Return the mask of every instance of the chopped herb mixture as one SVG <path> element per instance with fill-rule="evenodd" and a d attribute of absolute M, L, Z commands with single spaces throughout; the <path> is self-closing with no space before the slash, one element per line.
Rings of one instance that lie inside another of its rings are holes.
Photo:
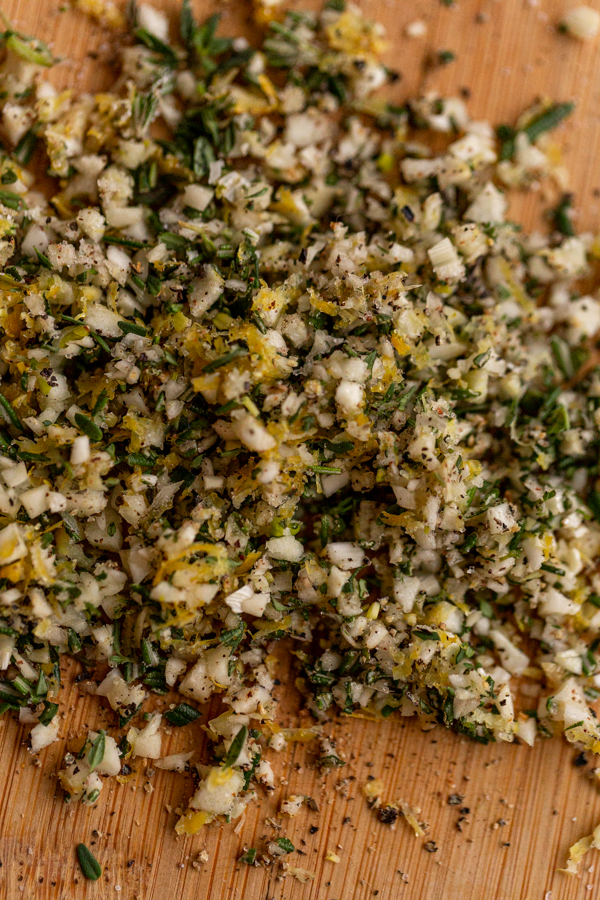
<path fill-rule="evenodd" d="M 69 749 L 59 778 L 68 798 L 94 804 L 106 779 L 139 755 L 178 772 L 189 766 L 190 752 L 163 757 L 156 699 L 176 690 L 182 697 L 164 715 L 171 727 L 186 728 L 218 693 L 224 712 L 208 724 L 214 757 L 198 762 L 199 783 L 176 829 L 190 835 L 215 818 L 240 816 L 258 783 L 273 785 L 265 750 L 314 733 L 279 729 L 273 691 L 277 671 L 272 648 L 282 638 L 299 659 L 302 694 L 317 722 L 326 722 L 329 709 L 378 717 L 415 715 L 428 727 L 436 721 L 477 740 L 526 741 L 560 731 L 592 752 L 600 749 L 600 727 L 588 704 L 599 697 L 600 597 L 600 377 L 591 340 L 600 328 L 600 302 L 576 286 L 600 250 L 589 235 L 577 235 L 562 171 L 544 150 L 545 135 L 572 111 L 572 103 L 539 105 L 497 136 L 487 123 L 472 121 L 462 99 L 429 96 L 394 107 L 372 92 L 395 77 L 380 61 L 382 30 L 339 0 L 329 1 L 319 15 L 257 4 L 262 46 L 219 36 L 217 15 L 200 24 L 184 1 L 178 38 L 161 12 L 139 3 L 122 42 L 121 69 L 110 94 L 57 93 L 40 75 L 53 56 L 44 44 L 7 29 L 1 71 L 5 149 L 0 158 L 0 659 L 1 713 L 30 708 L 34 753 L 61 737 L 60 660 L 67 653 L 81 663 L 115 713 L 113 734 L 91 732 Z M 530 235 L 507 220 L 504 190 L 551 176 L 559 183 L 550 236 Z M 532 711 L 516 711 L 514 679 L 541 686 Z M 34 187 L 33 162 L 55 178 L 55 194 L 47 199 Z M 433 157 L 421 141 L 424 128 L 447 135 L 447 150 Z M 333 742 L 324 739 L 319 764 L 325 769 L 344 765 Z M 82 844 L 78 853 L 86 878 L 98 878 L 100 867 Z M 295 850 L 288 838 L 277 839 L 279 854 Z M 252 866 L 255 848 L 241 858 Z"/>

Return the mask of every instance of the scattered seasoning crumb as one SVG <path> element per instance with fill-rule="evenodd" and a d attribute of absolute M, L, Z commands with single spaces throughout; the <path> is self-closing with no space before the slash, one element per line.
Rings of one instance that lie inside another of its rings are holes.
<path fill-rule="evenodd" d="M 424 37 L 427 33 L 427 23 L 423 20 L 415 20 L 407 24 L 405 31 L 407 37 L 415 39 Z"/>
<path fill-rule="evenodd" d="M 400 810 L 393 806 L 383 806 L 378 809 L 377 816 L 382 823 L 390 825 L 396 822 L 400 814 Z"/>
<path fill-rule="evenodd" d="M 289 876 L 293 877 L 301 883 L 307 883 L 311 881 L 316 877 L 315 874 L 305 869 L 293 866 L 284 861 L 282 864 L 282 871 L 283 877 Z"/>
<path fill-rule="evenodd" d="M 197 871 L 201 871 L 202 867 L 208 862 L 210 858 L 208 852 L 204 849 L 197 854 L 196 859 L 192 861 L 192 867 L 196 869 Z"/>
<path fill-rule="evenodd" d="M 307 799 L 304 795 L 290 795 L 290 797 L 282 802 L 280 808 L 280 814 L 289 816 L 290 817 L 295 817 L 300 813 L 302 806 Z"/>
<path fill-rule="evenodd" d="M 454 61 L 456 57 L 454 52 L 449 50 L 440 50 L 437 54 L 437 59 L 440 65 L 446 65 Z"/>

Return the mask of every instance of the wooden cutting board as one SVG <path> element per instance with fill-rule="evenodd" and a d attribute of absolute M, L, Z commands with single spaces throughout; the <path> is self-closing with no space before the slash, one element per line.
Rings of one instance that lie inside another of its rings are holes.
<path fill-rule="evenodd" d="M 55 781 L 66 739 L 89 727 L 113 725 L 110 716 L 72 683 L 75 668 L 67 669 L 61 696 L 64 715 L 60 741 L 42 753 L 39 766 L 23 745 L 27 730 L 3 716 L 0 726 L 0 900 L 73 900 L 77 898 L 140 900 L 362 900 L 593 900 L 600 898 L 600 855 L 592 850 L 578 879 L 556 873 L 570 845 L 600 822 L 600 794 L 591 772 L 593 764 L 574 766 L 577 751 L 560 740 L 539 742 L 535 749 L 516 745 L 479 746 L 440 729 L 424 734 L 413 721 L 371 723 L 352 718 L 340 719 L 332 728 L 348 764 L 323 779 L 310 767 L 310 749 L 295 744 L 275 764 L 282 778 L 273 794 L 251 805 L 241 827 L 211 827 L 191 839 L 175 839 L 175 809 L 191 794 L 191 778 L 157 771 L 151 778 L 142 766 L 128 785 L 110 782 L 94 809 L 65 803 Z M 390 42 L 389 63 L 403 74 L 396 93 L 399 99 L 433 87 L 449 93 L 468 88 L 473 115 L 498 123 L 512 120 L 539 95 L 578 102 L 575 116 L 557 135 L 572 173 L 579 229 L 594 229 L 600 219 L 600 40 L 582 44 L 557 33 L 555 25 L 573 0 L 459 0 L 451 9 L 439 0 L 361 0 L 364 13 L 385 22 Z M 65 8 L 68 0 L 0 0 L 0 6 L 16 27 L 49 40 L 56 54 L 76 62 L 64 62 L 52 77 L 79 90 L 108 86 L 114 38 Z M 393 829 L 380 823 L 363 798 L 362 788 L 372 777 L 383 779 L 385 799 L 402 799 L 419 808 L 428 825 L 426 838 L 417 839 L 403 819 Z M 316 876 L 308 883 L 282 877 L 281 869 L 251 868 L 234 862 L 245 847 L 260 847 L 276 835 L 287 835 L 299 850 L 288 859 Z M 221 10 L 225 31 L 246 27 L 249 9 L 242 0 L 215 4 L 197 0 L 198 14 Z M 98 883 L 85 882 L 76 863 L 75 847 L 81 840 L 91 847 L 105 869 Z M 195 748 L 202 754 L 203 732 L 197 723 L 164 739 L 163 752 Z M 320 811 L 303 810 L 297 818 L 276 818 L 280 801 L 292 793 L 312 796 Z M 539 196 L 515 197 L 511 213 L 531 228 L 539 211 Z M 427 69 L 423 60 L 441 50 L 453 50 L 457 59 L 443 68 Z M 429 27 L 425 39 L 407 39 L 404 28 L 418 18 Z M 298 697 L 280 687 L 286 720 L 293 721 Z M 177 0 L 154 0 L 155 4 L 174 11 Z M 324 859 L 329 850 L 339 856 L 339 864 Z M 280 831 L 264 820 L 270 816 L 283 825 Z M 191 865 L 205 849 L 209 861 Z M 451 794 L 462 799 L 450 805 Z M 600 0 L 587 0 L 599 9 Z"/>

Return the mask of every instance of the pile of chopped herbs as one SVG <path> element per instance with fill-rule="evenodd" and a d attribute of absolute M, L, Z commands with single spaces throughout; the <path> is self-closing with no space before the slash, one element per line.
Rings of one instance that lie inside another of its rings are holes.
<path fill-rule="evenodd" d="M 576 234 L 564 172 L 548 150 L 549 132 L 573 110 L 569 103 L 539 105 L 497 135 L 487 123 L 472 121 L 462 100 L 429 96 L 393 106 L 372 92 L 396 77 L 381 63 L 382 29 L 339 0 L 329 0 L 319 15 L 258 3 L 261 47 L 219 35 L 217 15 L 199 25 L 185 0 L 177 37 L 162 13 L 145 4 L 134 5 L 121 44 L 121 68 L 112 89 L 96 96 L 54 89 L 42 75 L 54 60 L 46 45 L 9 29 L 3 35 L 0 189 L 0 710 L 32 723 L 33 753 L 65 734 L 59 696 L 61 657 L 73 656 L 115 712 L 113 732 L 90 732 L 68 748 L 60 778 L 68 798 L 95 804 L 104 782 L 140 756 L 180 772 L 195 764 L 200 781 L 176 829 L 190 835 L 215 818 L 240 816 L 259 783 L 272 786 L 273 772 L 263 753 L 301 735 L 276 725 L 277 641 L 300 661 L 297 684 L 318 726 L 334 711 L 373 717 L 416 716 L 428 727 L 437 722 L 478 740 L 526 741 L 558 732 L 596 752 L 600 729 L 589 703 L 599 698 L 600 596 L 600 371 L 595 365 L 593 338 L 600 328 L 600 301 L 577 288 L 600 251 L 592 236 Z M 541 181 L 557 184 L 557 203 L 547 236 L 529 235 L 507 219 L 505 190 Z M 217 695 L 223 712 L 209 723 L 212 758 L 162 753 L 161 714 L 175 729 L 191 725 Z M 43 166 L 55 181 L 52 197 L 37 191 L 34 174 Z M 321 741 L 321 766 L 344 765 L 330 740 Z M 424 136 L 428 130 L 446 135 L 446 151 L 432 156 Z M 515 680 L 527 687 L 516 705 Z"/>

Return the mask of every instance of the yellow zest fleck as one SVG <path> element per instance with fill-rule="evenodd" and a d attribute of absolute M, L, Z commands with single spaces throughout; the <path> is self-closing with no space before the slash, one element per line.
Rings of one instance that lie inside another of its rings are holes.
<path fill-rule="evenodd" d="M 278 621 L 257 621 L 254 623 L 258 631 L 262 635 L 282 630 L 289 630 L 292 625 L 292 621 L 291 616 L 286 616 Z"/>
<path fill-rule="evenodd" d="M 252 416 L 256 417 L 260 417 L 260 411 L 249 396 L 245 396 L 241 398 L 242 405 L 249 411 Z"/>
<path fill-rule="evenodd" d="M 408 355 L 411 351 L 410 347 L 398 333 L 394 333 L 391 337 L 391 342 L 395 349 L 399 355 L 404 356 Z"/>
<path fill-rule="evenodd" d="M 366 618 L 372 620 L 377 620 L 381 607 L 379 602 L 373 602 L 368 609 L 366 613 Z"/>
<path fill-rule="evenodd" d="M 212 819 L 211 815 L 203 810 L 199 811 L 190 810 L 181 816 L 175 826 L 175 830 L 177 834 L 190 836 L 198 833 L 203 826 L 209 823 Z"/>
<path fill-rule="evenodd" d="M 179 553 L 165 561 L 160 565 L 155 575 L 153 583 L 155 585 L 178 568 L 180 568 L 179 561 L 184 558 L 196 553 L 202 552 L 208 555 L 219 557 L 223 557 L 225 552 L 223 547 L 218 545 L 199 542 L 195 543 L 181 551 Z"/>
<path fill-rule="evenodd" d="M 584 855 L 591 849 L 600 849 L 600 825 L 598 825 L 591 834 L 582 838 L 569 848 L 569 856 L 565 868 L 559 869 L 559 871 L 570 875 L 574 875 L 578 873 L 579 865 Z"/>
<path fill-rule="evenodd" d="M 278 94 L 276 88 L 266 74 L 260 74 L 257 79 L 261 89 L 270 101 L 273 106 L 276 106 L 278 102 Z"/>
<path fill-rule="evenodd" d="M 25 571 L 24 564 L 24 560 L 21 559 L 0 568 L 0 578 L 6 579 L 12 583 L 16 583 L 24 578 Z"/>
<path fill-rule="evenodd" d="M 185 316 L 183 312 L 179 311 L 172 316 L 172 320 L 173 328 L 176 333 L 181 333 L 186 330 L 189 326 L 191 320 Z"/>
<path fill-rule="evenodd" d="M 248 555 L 240 565 L 234 570 L 234 574 L 239 575 L 243 574 L 251 570 L 254 566 L 256 562 L 260 559 L 262 555 L 262 551 L 254 551 L 248 554 Z"/>

